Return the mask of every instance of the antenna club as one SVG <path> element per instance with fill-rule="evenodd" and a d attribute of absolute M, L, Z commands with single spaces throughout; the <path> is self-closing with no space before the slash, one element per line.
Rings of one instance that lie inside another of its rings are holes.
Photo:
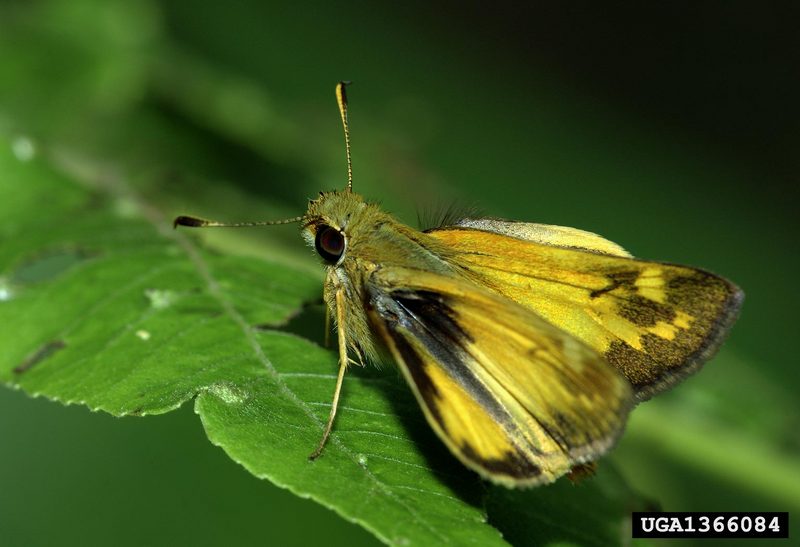
<path fill-rule="evenodd" d="M 206 225 L 207 221 L 194 217 L 186 216 L 179 216 L 174 219 L 173 224 L 174 229 L 179 226 L 196 227 L 201 227 Z"/>

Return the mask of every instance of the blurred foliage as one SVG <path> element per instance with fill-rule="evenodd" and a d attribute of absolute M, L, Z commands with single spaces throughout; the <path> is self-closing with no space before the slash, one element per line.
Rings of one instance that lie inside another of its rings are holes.
<path fill-rule="evenodd" d="M 274 3 L 150 2 L 51 0 L 0 3 L 0 130 L 18 158 L 41 157 L 68 180 L 121 182 L 165 218 L 183 212 L 228 219 L 275 218 L 298 214 L 317 191 L 343 185 L 343 149 L 331 88 L 340 78 L 356 81 L 350 93 L 356 189 L 413 223 L 415 210 L 459 200 L 495 216 L 570 225 L 601 233 L 643 257 L 704 266 L 734 279 L 747 293 L 743 314 L 721 354 L 694 379 L 634 411 L 626 434 L 587 494 L 566 484 L 525 492 L 527 512 L 562 514 L 558 501 L 609 499 L 604 487 L 619 472 L 629 486 L 667 510 L 799 510 L 800 506 L 800 416 L 794 388 L 800 380 L 793 346 L 795 296 L 791 289 L 798 266 L 793 205 L 797 189 L 798 95 L 796 5 L 731 3 L 722 12 L 699 6 L 644 8 L 577 3 L 573 8 L 503 5 L 488 10 L 446 3 L 435 6 L 313 3 L 302 10 Z M 369 535 L 313 504 L 249 478 L 201 441 L 187 412 L 139 422 L 62 409 L 1 391 L 0 539 L 23 545 L 141 543 L 254 544 L 270 539 L 283 544 L 374 542 Z M 315 262 L 290 228 L 241 232 L 208 231 L 202 239 L 221 255 L 258 258 L 320 277 Z M 531 534 L 505 491 L 488 494 L 489 520 L 517 544 Z M 81 257 L 65 253 L 22 270 L 24 282 L 42 282 Z M 4 252 L 37 248 L 34 235 L 5 229 L 0 235 Z M 29 224 L 46 223 L 55 198 L 39 194 L 40 207 L 19 207 Z M 3 196 L 34 196 L 21 187 L 35 182 L 0 172 Z M 13 292 L 12 265 L 2 262 L 0 296 Z M 115 230 L 111 220 L 96 226 L 98 239 Z M 124 198 L 115 202 L 114 215 L 129 210 Z M 142 244 L 142 232 L 132 231 L 130 244 Z M 571 540 L 551 533 L 552 542 Z"/>

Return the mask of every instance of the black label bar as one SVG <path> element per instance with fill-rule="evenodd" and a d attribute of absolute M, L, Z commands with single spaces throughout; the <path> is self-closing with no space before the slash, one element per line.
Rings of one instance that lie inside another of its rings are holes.
<path fill-rule="evenodd" d="M 632 538 L 757 538 L 761 539 L 789 537 L 789 512 L 633 512 L 632 517 Z"/>

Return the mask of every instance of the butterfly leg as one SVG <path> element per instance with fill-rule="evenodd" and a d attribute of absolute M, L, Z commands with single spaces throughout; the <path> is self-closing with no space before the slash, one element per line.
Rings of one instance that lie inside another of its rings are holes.
<path fill-rule="evenodd" d="M 338 288 L 336 294 L 337 331 L 338 337 L 339 359 L 339 370 L 329 416 L 322 435 L 319 445 L 309 457 L 310 461 L 319 457 L 330 435 L 335 417 L 344 376 L 346 370 L 349 362 L 347 354 L 347 348 L 345 330 L 345 304 L 344 300 L 345 296 L 343 288 Z"/>
<path fill-rule="evenodd" d="M 331 320 L 331 313 L 330 309 L 327 305 L 325 308 L 325 318 L 324 347 L 329 349 L 330 345 Z"/>
<path fill-rule="evenodd" d="M 361 349 L 357 345 L 353 345 L 351 348 L 355 354 L 358 360 L 349 359 L 349 362 L 363 367 L 365 366 L 365 358 L 363 353 Z"/>

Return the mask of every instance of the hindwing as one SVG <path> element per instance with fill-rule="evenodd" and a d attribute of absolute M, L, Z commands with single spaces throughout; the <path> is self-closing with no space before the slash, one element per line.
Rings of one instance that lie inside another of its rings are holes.
<path fill-rule="evenodd" d="M 495 482 L 517 485 L 551 482 L 577 464 L 595 459 L 611 446 L 620 433 L 633 400 L 630 386 L 623 376 L 605 362 L 596 351 L 517 304 L 462 279 L 409 269 L 383 268 L 372 275 L 366 284 L 368 317 L 374 332 L 379 334 L 399 364 L 434 430 L 464 463 Z"/>

